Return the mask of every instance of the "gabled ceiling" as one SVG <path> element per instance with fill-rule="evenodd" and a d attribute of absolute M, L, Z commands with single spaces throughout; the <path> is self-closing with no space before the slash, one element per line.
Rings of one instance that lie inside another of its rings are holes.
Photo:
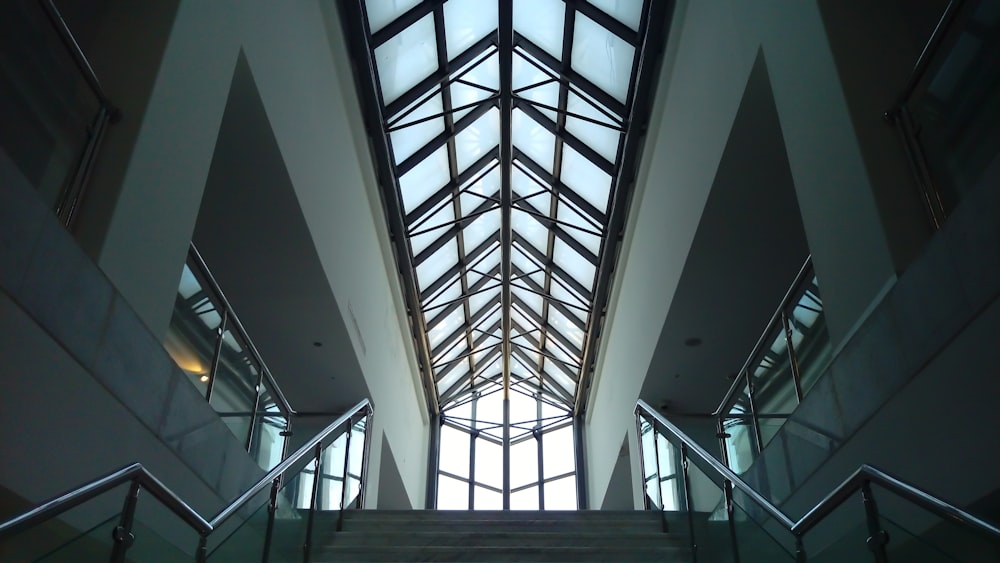
<path fill-rule="evenodd" d="M 453 0 L 419 1 L 347 0 L 345 4 L 363 99 L 369 99 L 368 127 L 374 143 L 386 208 L 399 251 L 397 256 L 414 324 L 431 409 L 435 411 L 462 403 L 474 394 L 516 391 L 575 413 L 581 408 L 614 262 L 653 73 L 653 62 L 664 38 L 667 2 L 590 0 Z"/>

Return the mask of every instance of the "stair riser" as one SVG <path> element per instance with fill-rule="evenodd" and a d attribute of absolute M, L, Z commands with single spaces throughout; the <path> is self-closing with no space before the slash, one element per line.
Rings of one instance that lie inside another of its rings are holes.
<path fill-rule="evenodd" d="M 396 522 L 346 522 L 343 529 L 368 534 L 389 534 L 403 532 L 437 532 L 442 530 L 464 533 L 487 532 L 527 533 L 536 532 L 563 532 L 591 534 L 619 534 L 624 536 L 662 532 L 662 527 L 656 523 L 639 524 L 629 523 L 573 524 L 543 522 L 488 522 L 480 521 L 456 522 L 445 524 L 419 521 L 402 523 Z M 324 529 L 319 524 L 317 530 Z"/>
<path fill-rule="evenodd" d="M 429 548 L 419 551 L 413 548 L 337 548 L 317 550 L 314 554 L 313 561 L 487 561 L 495 562 L 512 561 L 564 562 L 569 561 L 578 561 L 582 562 L 601 561 L 629 562 L 636 561 L 657 561 L 667 563 L 687 563 L 690 559 L 690 551 L 680 548 L 639 549 L 617 548 L 613 549 L 573 548 L 558 548 L 552 549 L 516 547 L 488 548 Z"/>
<path fill-rule="evenodd" d="M 687 545 L 687 539 L 665 534 L 599 535 L 572 533 L 543 533 L 523 534 L 499 532 L 495 533 L 453 533 L 439 532 L 374 535 L 349 531 L 335 533 L 328 541 L 330 547 L 380 547 L 388 545 L 395 546 L 446 546 L 463 547 L 467 546 L 488 547 L 518 546 L 525 547 L 551 547 L 558 546 L 569 547 L 616 548 L 626 544 L 630 547 L 652 548 L 683 547 Z"/>

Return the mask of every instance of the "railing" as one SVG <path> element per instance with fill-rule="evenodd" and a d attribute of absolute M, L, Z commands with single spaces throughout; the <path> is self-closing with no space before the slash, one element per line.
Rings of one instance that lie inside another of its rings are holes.
<path fill-rule="evenodd" d="M 111 531 L 110 561 L 140 560 L 168 560 L 159 551 L 150 551 L 151 558 L 143 559 L 143 537 L 135 534 L 136 513 L 140 490 L 145 490 L 199 535 L 195 558 L 197 562 L 259 559 L 265 561 L 274 553 L 288 559 L 288 552 L 301 549 L 304 562 L 310 557 L 315 513 L 321 510 L 339 510 L 342 518 L 344 508 L 362 505 L 370 444 L 368 431 L 373 409 L 365 398 L 272 469 L 210 519 L 203 517 L 169 488 L 138 463 L 127 466 L 51 499 L 35 508 L 0 525 L 0 553 L 14 558 L 13 552 L 26 546 L 16 546 L 17 537 L 120 486 L 128 485 L 128 489 L 120 516 Z M 238 512 L 249 509 L 251 501 L 270 486 L 268 502 L 253 511 L 242 524 L 210 553 L 208 547 L 209 537 Z M 80 560 L 72 542 L 58 547 L 57 560 Z M 329 494 L 329 482 L 339 480 L 342 484 L 338 495 Z M 281 519 L 307 523 L 296 530 L 282 524 Z M 274 544 L 275 529 L 282 526 L 283 545 Z M 364 440 L 360 446 L 355 442 L 352 450 L 351 438 Z M 303 466 L 311 462 L 314 469 L 311 473 Z M 338 474 L 323 469 L 343 470 Z M 305 496 L 299 495 L 300 489 L 307 491 Z"/>
<path fill-rule="evenodd" d="M 8 64 L 0 65 L 0 79 L 7 84 L 0 91 L 2 102 L 14 112 L 4 116 L 4 130 L 0 135 L 0 140 L 12 163 L 29 183 L 35 187 L 65 225 L 70 226 L 75 218 L 108 126 L 120 119 L 120 111 L 109 99 L 82 48 L 52 0 L 17 0 L 3 3 L 0 39 Z"/>
<path fill-rule="evenodd" d="M 192 243 L 184 268 L 172 317 L 164 343 L 166 350 L 244 446 L 266 471 L 281 459 L 285 437 L 290 434 L 290 415 L 295 414 L 250 337 L 196 247 Z"/>
<path fill-rule="evenodd" d="M 739 474 L 746 470 L 780 428 L 811 388 L 830 361 L 831 349 L 817 281 L 810 257 L 804 263 L 715 412 L 710 415 L 716 419 L 724 460 Z"/>
<path fill-rule="evenodd" d="M 916 180 L 930 221 L 938 229 L 964 195 L 980 185 L 990 184 L 987 189 L 994 187 L 999 173 L 996 163 L 1000 150 L 1000 117 L 995 110 L 1000 87 L 1000 21 L 993 0 L 952 0 L 945 9 L 915 64 L 905 87 L 891 108 L 883 116 L 896 127 Z"/>
<path fill-rule="evenodd" d="M 694 562 L 701 554 L 714 561 L 807 561 L 807 544 L 814 560 L 823 561 L 948 561 L 994 560 L 1000 549 L 1000 528 L 875 467 L 864 465 L 797 521 L 791 518 L 641 399 L 636 406 L 647 507 L 662 510 L 665 528 L 679 527 L 688 534 Z M 875 504 L 874 487 L 893 494 L 883 499 L 884 507 Z M 860 495 L 861 501 L 854 512 L 845 502 Z"/>

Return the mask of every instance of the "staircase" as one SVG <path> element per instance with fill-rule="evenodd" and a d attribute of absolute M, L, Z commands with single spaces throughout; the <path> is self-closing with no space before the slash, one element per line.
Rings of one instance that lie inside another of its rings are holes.
<path fill-rule="evenodd" d="M 354 510 L 346 512 L 342 531 L 335 533 L 336 515 L 318 513 L 311 561 L 316 563 L 330 561 L 628 561 L 687 562 L 691 559 L 687 535 L 664 533 L 659 513 L 638 511 L 387 511 Z"/>

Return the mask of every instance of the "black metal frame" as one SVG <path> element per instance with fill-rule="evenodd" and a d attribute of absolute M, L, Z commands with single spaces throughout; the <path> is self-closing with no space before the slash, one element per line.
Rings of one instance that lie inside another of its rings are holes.
<path fill-rule="evenodd" d="M 601 327 L 610 293 L 610 284 L 651 105 L 653 88 L 674 2 L 644 1 L 638 30 L 633 30 L 589 3 L 579 0 L 565 0 L 561 57 L 555 58 L 513 29 L 513 2 L 498 1 L 496 29 L 450 60 L 445 46 L 445 0 L 424 1 L 373 33 L 369 25 L 363 0 L 340 0 L 342 22 L 355 66 L 359 93 L 419 359 L 424 390 L 432 416 L 439 416 L 443 408 L 460 404 L 483 385 L 502 385 L 504 396 L 504 508 L 509 508 L 510 438 L 509 394 L 513 387 L 540 394 L 578 418 L 583 415 Z M 577 13 L 587 17 L 635 49 L 628 92 L 623 103 L 575 71 L 571 59 Z M 376 50 L 408 27 L 429 16 L 434 22 L 437 70 L 390 101 L 385 101 L 375 61 Z M 563 146 L 571 148 L 610 177 L 608 210 L 600 210 L 560 180 Z M 399 180 L 419 163 L 444 148 L 448 156 L 447 184 L 407 212 Z M 483 115 L 498 112 L 500 144 L 459 173 L 455 138 Z M 514 147 L 512 125 L 515 110 L 554 135 L 552 173 Z M 617 157 L 613 163 L 566 129 L 570 117 L 605 126 L 620 133 Z M 444 126 L 433 139 L 397 163 L 389 134 L 434 119 Z M 417 268 L 446 245 L 454 245 L 458 262 L 437 279 L 417 285 Z M 462 211 L 463 186 L 499 167 L 499 191 L 483 194 L 476 209 Z M 560 243 L 596 268 L 590 286 L 569 274 L 552 258 Z M 474 248 L 467 248 L 463 228 L 482 215 L 499 213 L 499 231 Z M 537 248 L 513 229 L 514 213 L 523 212 L 546 228 L 546 249 Z M 514 89 L 512 70 L 516 56 L 548 78 L 540 83 Z M 499 73 L 499 85 L 486 87 L 464 80 L 464 73 L 495 60 Z M 470 296 L 500 290 L 500 322 L 482 326 L 480 321 L 496 316 L 495 306 L 472 310 Z M 455 108 L 449 86 L 458 83 L 483 90 L 478 102 Z M 461 309 L 463 322 L 432 348 L 427 333 Z M 538 103 L 523 95 L 527 89 L 558 83 L 558 102 L 554 105 Z M 570 92 L 590 101 L 608 122 L 569 112 Z M 579 345 L 553 327 L 549 310 L 558 311 L 583 338 Z M 515 168 L 539 185 L 534 194 L 515 193 L 512 185 Z M 563 221 L 556 216 L 557 203 L 580 215 L 590 230 Z M 412 119 L 411 112 L 438 95 L 441 107 L 430 115 Z M 577 231 L 601 236 L 600 252 L 594 253 L 574 236 Z M 535 209 L 526 199 L 544 193 L 551 197 L 548 210 Z M 452 205 L 452 221 L 429 223 L 427 218 Z M 432 236 L 434 240 L 415 253 L 409 237 Z M 551 296 L 555 285 L 581 302 L 571 303 Z M 518 294 L 541 297 L 540 311 L 529 306 Z M 489 273 L 476 268 L 476 263 L 490 258 Z M 582 431 L 575 433 L 578 452 L 582 446 Z M 527 273 L 517 266 L 517 261 L 531 265 Z M 446 290 L 459 293 L 442 300 Z M 515 376 L 512 371 L 528 373 L 530 377 Z M 499 251 L 499 267 L 491 267 Z M 575 311 L 587 311 L 582 321 Z M 484 276 L 473 284 L 472 274 Z M 540 273 L 541 283 L 530 278 Z"/>

